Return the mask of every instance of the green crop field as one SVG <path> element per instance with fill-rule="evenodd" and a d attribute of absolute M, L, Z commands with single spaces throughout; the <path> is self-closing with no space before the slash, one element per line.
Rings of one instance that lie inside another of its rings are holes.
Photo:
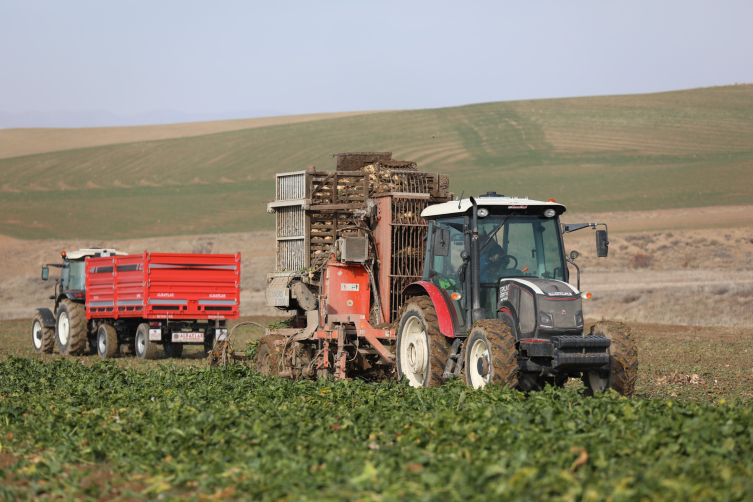
<path fill-rule="evenodd" d="M 495 387 L 473 392 L 456 380 L 440 388 L 414 389 L 397 382 L 377 384 L 342 381 L 295 382 L 262 376 L 246 368 L 134 370 L 103 362 L 88 366 L 62 359 L 51 363 L 11 357 L 0 363 L 0 430 L 6 468 L 0 465 L 0 497 L 7 499 L 136 499 L 347 500 L 576 500 L 581 501 L 666 500 L 751 500 L 753 496 L 753 410 L 748 403 L 711 405 L 677 401 L 633 400 L 610 395 L 582 399 L 575 389 L 550 390 L 528 395 Z"/>
<path fill-rule="evenodd" d="M 514 500 L 601 501 L 664 500 L 733 501 L 753 500 L 753 375 L 750 365 L 753 342 L 751 329 L 639 325 L 632 328 L 641 359 L 635 397 L 625 398 L 612 394 L 585 399 L 573 379 L 565 388 L 528 394 L 493 387 L 475 392 L 455 379 L 435 389 L 414 389 L 398 382 L 292 381 L 265 377 L 242 365 L 210 369 L 198 351 L 188 351 L 186 359 L 143 361 L 128 356 L 103 362 L 96 356 L 33 355 L 27 321 L 2 321 L 0 333 L 0 499 L 129 500 L 384 500 Z M 245 340 L 260 336 L 259 330 L 250 330 Z"/>
<path fill-rule="evenodd" d="M 335 168 L 330 153 L 344 151 L 393 151 L 395 158 L 415 160 L 423 170 L 450 173 L 454 192 L 481 193 L 493 187 L 500 193 L 546 199 L 553 197 L 577 211 L 610 211 L 749 204 L 753 190 L 753 84 L 651 94 L 489 103 L 450 108 L 388 112 L 265 127 L 191 137 L 109 145 L 0 159 L 0 233 L 24 238 L 69 237 L 112 238 L 247 231 L 273 228 L 273 220 L 265 211 L 265 202 L 273 198 L 273 173 L 303 169 L 310 164 L 322 170 Z"/>

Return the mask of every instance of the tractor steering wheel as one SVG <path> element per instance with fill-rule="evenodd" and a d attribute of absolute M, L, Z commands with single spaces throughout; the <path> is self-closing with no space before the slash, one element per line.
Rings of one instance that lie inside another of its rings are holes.
<path fill-rule="evenodd" d="M 495 264 L 498 263 L 502 263 L 503 270 L 517 269 L 518 261 L 516 257 L 512 255 L 506 254 L 500 254 L 489 258 L 489 261 Z M 511 259 L 515 262 L 513 267 L 509 267 L 510 261 Z"/>

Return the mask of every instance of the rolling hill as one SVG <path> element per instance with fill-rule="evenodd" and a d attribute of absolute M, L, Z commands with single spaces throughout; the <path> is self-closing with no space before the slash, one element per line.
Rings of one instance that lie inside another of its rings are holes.
<path fill-rule="evenodd" d="M 578 212 L 597 212 L 749 204 L 753 198 L 753 84 L 650 94 L 488 103 L 449 108 L 385 112 L 271 125 L 165 139 L 118 142 L 0 159 L 0 233 L 22 238 L 118 238 L 263 230 L 273 228 L 273 220 L 266 212 L 265 202 L 273 197 L 274 172 L 299 170 L 313 164 L 319 169 L 334 169 L 333 151 L 393 151 L 395 158 L 415 160 L 423 170 L 450 173 L 452 190 L 474 194 L 496 189 L 499 193 L 545 199 L 552 197 Z M 79 138 L 70 145 L 88 144 Z M 92 134 L 90 130 L 79 130 L 80 135 Z"/>

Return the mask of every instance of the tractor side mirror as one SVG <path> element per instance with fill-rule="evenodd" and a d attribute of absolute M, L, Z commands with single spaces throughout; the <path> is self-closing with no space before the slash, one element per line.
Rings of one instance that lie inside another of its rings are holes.
<path fill-rule="evenodd" d="M 433 255 L 445 257 L 449 256 L 450 242 L 450 233 L 449 229 L 444 229 L 440 227 L 434 230 L 433 241 Z"/>
<path fill-rule="evenodd" d="M 597 257 L 608 257 L 608 244 L 609 244 L 607 232 L 606 230 L 596 230 L 596 239 Z"/>
<path fill-rule="evenodd" d="M 49 277 L 49 268 L 47 267 L 43 267 L 42 270 L 41 279 L 45 281 L 47 281 Z"/>

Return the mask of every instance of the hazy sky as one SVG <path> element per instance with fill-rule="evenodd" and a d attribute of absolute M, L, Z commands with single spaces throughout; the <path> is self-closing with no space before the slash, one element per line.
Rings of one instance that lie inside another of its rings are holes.
<path fill-rule="evenodd" d="M 101 110 L 127 116 L 154 110 L 206 113 L 269 110 L 288 114 L 352 110 L 426 108 L 492 101 L 605 94 L 639 93 L 753 81 L 753 2 L 571 1 L 504 2 L 480 1 L 267 1 L 56 1 L 0 0 L 0 112 Z"/>

